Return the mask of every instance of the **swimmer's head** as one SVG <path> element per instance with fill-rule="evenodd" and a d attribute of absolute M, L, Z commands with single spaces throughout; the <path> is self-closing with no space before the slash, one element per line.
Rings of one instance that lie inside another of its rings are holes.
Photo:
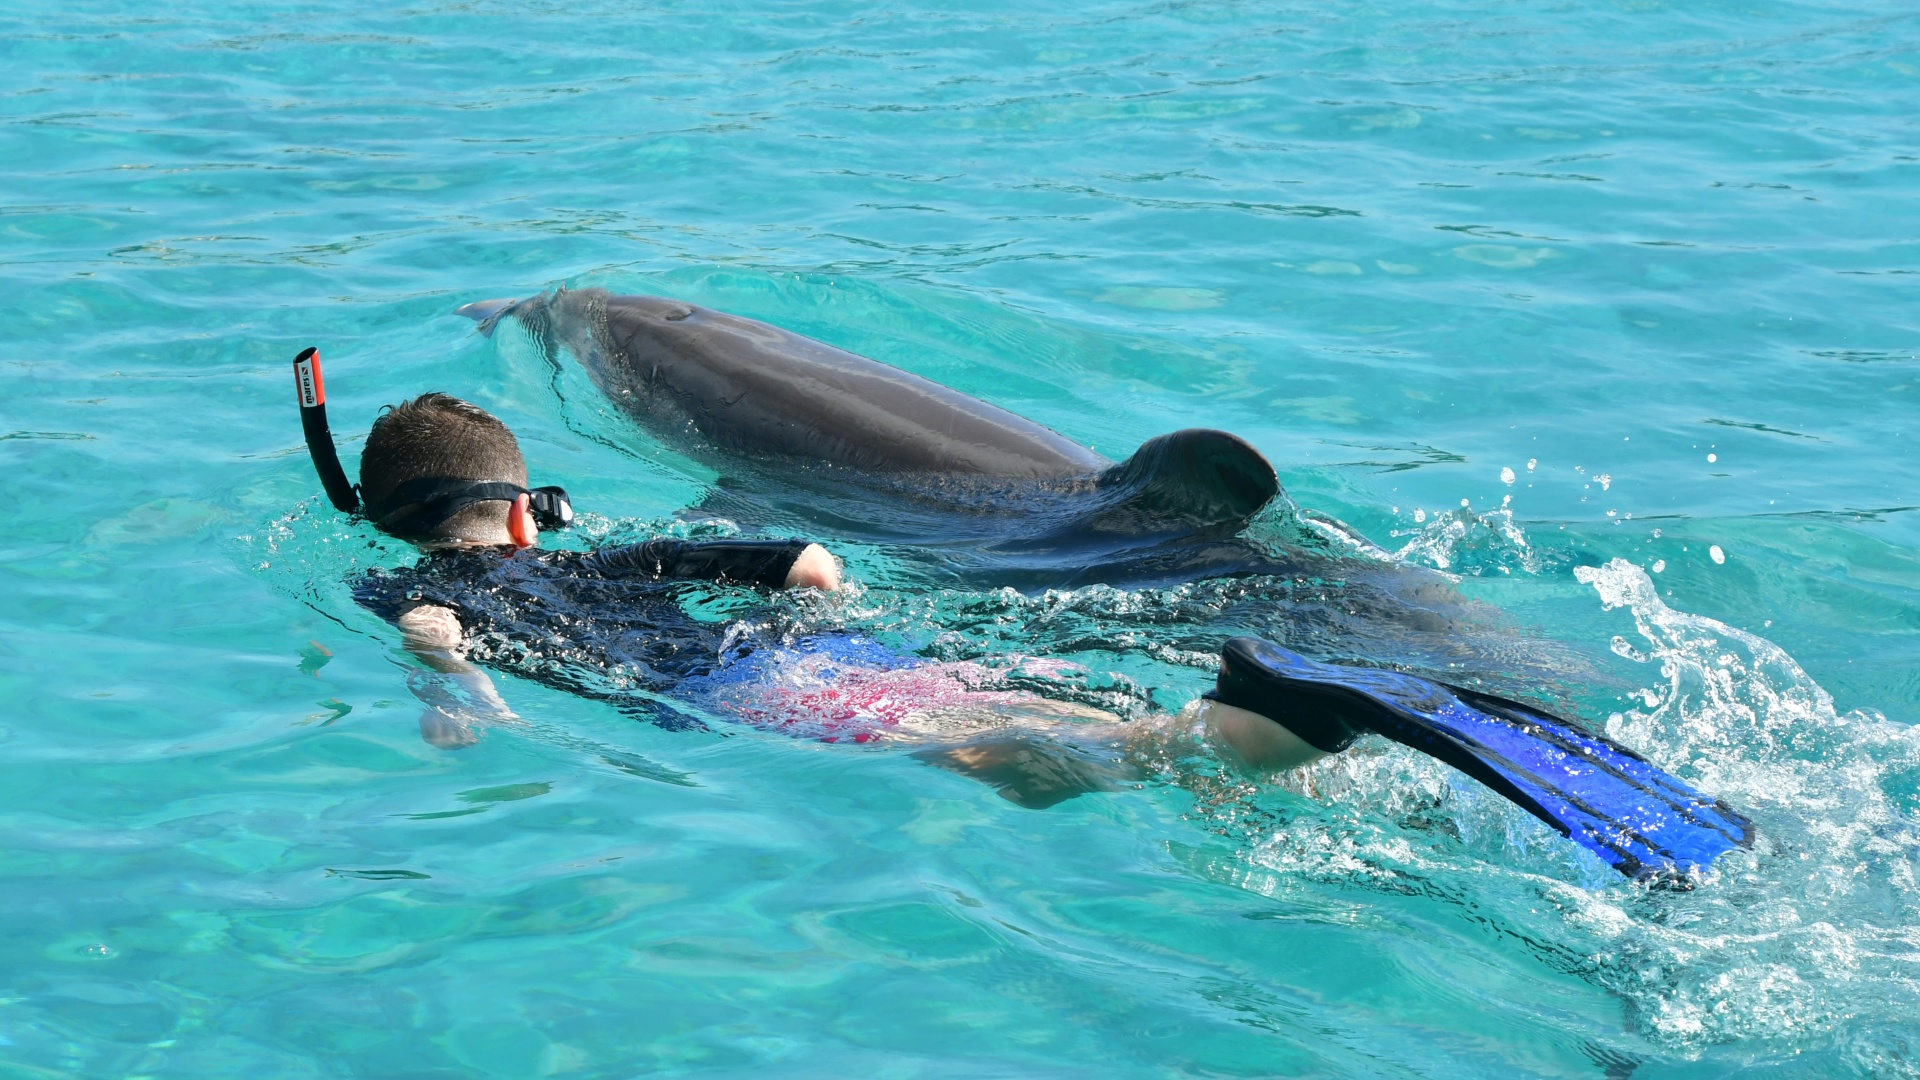
<path fill-rule="evenodd" d="M 368 508 L 387 507 L 403 484 L 426 479 L 510 484 L 525 489 L 529 475 L 515 436 L 500 420 L 475 405 L 441 393 L 428 393 L 390 408 L 377 419 L 369 433 L 360 461 L 360 492 Z M 524 495 L 512 502 L 497 500 L 472 502 L 422 531 L 406 532 L 396 527 L 387 530 L 424 544 L 465 544 L 531 546 L 538 533 Z"/>

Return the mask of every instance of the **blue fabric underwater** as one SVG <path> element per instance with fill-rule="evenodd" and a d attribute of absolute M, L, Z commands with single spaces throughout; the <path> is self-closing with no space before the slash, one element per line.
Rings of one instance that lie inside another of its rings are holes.
<path fill-rule="evenodd" d="M 1920 350 L 1920 15 L 1907 0 L 1241 2 L 903 3 L 120 3 L 0 4 L 0 654 L 0 1075 L 161 1077 L 1136 1076 L 1920 1076 L 1920 674 L 1920 455 L 1912 451 Z M 660 731 L 615 703 L 645 688 L 617 667 L 563 690 L 501 637 L 477 647 L 513 719 L 456 752 L 422 742 L 421 670 L 351 584 L 413 554 L 333 511 L 317 488 L 288 399 L 287 359 L 311 344 L 326 351 L 332 420 L 348 470 L 379 407 L 431 388 L 474 399 L 519 431 L 536 482 L 563 484 L 581 514 L 568 547 L 765 529 L 817 535 L 845 556 L 852 589 L 832 597 L 675 593 L 686 619 L 774 643 L 840 629 L 945 669 L 1167 726 L 1138 784 L 1032 811 L 898 749 L 787 737 L 695 706 L 708 731 Z M 981 542 L 909 556 L 897 542 L 925 520 L 906 498 L 878 522 L 697 460 L 629 421 L 579 366 L 515 325 L 482 338 L 461 305 L 564 288 L 658 295 L 771 322 L 980 397 L 1119 461 L 1154 436 L 1190 426 L 1233 431 L 1276 466 L 1286 495 L 1245 537 L 1292 572 L 1136 587 L 997 588 Z M 1575 717 L 1756 826 L 1692 891 L 1647 889 L 1464 774 L 1384 737 L 1285 775 L 1249 775 L 1187 725 L 1225 637 L 1246 633 L 1342 669 L 1379 669 Z"/>

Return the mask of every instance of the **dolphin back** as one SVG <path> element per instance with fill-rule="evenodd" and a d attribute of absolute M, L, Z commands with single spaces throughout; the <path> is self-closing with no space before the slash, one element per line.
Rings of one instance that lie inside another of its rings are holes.
<path fill-rule="evenodd" d="M 552 344 L 566 344 L 616 406 L 654 434 L 694 452 L 709 448 L 759 460 L 786 458 L 876 472 L 1038 478 L 1094 475 L 1112 464 L 1106 458 L 1037 423 L 922 377 L 759 321 L 665 298 L 615 295 L 586 288 L 472 314 L 496 319 L 511 314 Z"/>

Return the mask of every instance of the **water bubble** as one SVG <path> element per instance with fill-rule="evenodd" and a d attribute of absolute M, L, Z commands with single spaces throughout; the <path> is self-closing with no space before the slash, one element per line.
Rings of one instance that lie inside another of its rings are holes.
<path fill-rule="evenodd" d="M 1715 564 L 1725 564 L 1725 555 L 1721 547 L 1717 545 L 1712 545 L 1709 549 L 1709 556 Z"/>
<path fill-rule="evenodd" d="M 1610 642 L 1610 650 L 1617 655 L 1635 662 L 1643 663 L 1647 662 L 1647 656 L 1627 640 L 1624 636 L 1614 635 Z"/>
<path fill-rule="evenodd" d="M 1708 463 L 1717 463 L 1717 454 L 1709 453 L 1706 459 Z"/>
<path fill-rule="evenodd" d="M 1655 561 L 1651 568 L 1653 573 L 1660 573 L 1664 571 L 1666 567 L 1666 563 L 1664 559 Z"/>
<path fill-rule="evenodd" d="M 1612 479 L 1610 474 L 1601 473 L 1595 475 L 1594 479 L 1602 486 L 1603 490 L 1610 490 L 1610 486 Z"/>
<path fill-rule="evenodd" d="M 1500 471 L 1500 478 L 1503 484 L 1511 485 L 1515 482 L 1516 476 L 1515 472 L 1509 467 L 1503 467 Z"/>
<path fill-rule="evenodd" d="M 1531 472 L 1535 470 L 1537 463 L 1537 459 L 1531 459 L 1530 457 L 1526 464 L 1527 471 Z"/>
<path fill-rule="evenodd" d="M 1427 515 L 1425 509 L 1416 509 L 1414 515 L 1414 520 L 1418 523 L 1422 523 L 1426 521 Z"/>

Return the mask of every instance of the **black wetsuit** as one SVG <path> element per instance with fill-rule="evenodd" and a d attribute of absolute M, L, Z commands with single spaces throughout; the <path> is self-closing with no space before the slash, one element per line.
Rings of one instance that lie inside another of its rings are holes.
<path fill-rule="evenodd" d="M 687 610 L 687 600 L 713 599 L 700 583 L 781 587 L 807 541 L 692 541 L 658 538 L 637 544 L 584 552 L 478 548 L 431 552 L 412 567 L 372 571 L 355 585 L 355 600 L 391 623 L 415 606 L 434 605 L 455 610 L 465 634 L 471 659 L 569 691 L 607 700 L 644 719 L 673 728 L 703 725 L 653 698 L 689 678 L 708 674 L 720 661 L 731 619 L 724 600 L 698 617 Z"/>

